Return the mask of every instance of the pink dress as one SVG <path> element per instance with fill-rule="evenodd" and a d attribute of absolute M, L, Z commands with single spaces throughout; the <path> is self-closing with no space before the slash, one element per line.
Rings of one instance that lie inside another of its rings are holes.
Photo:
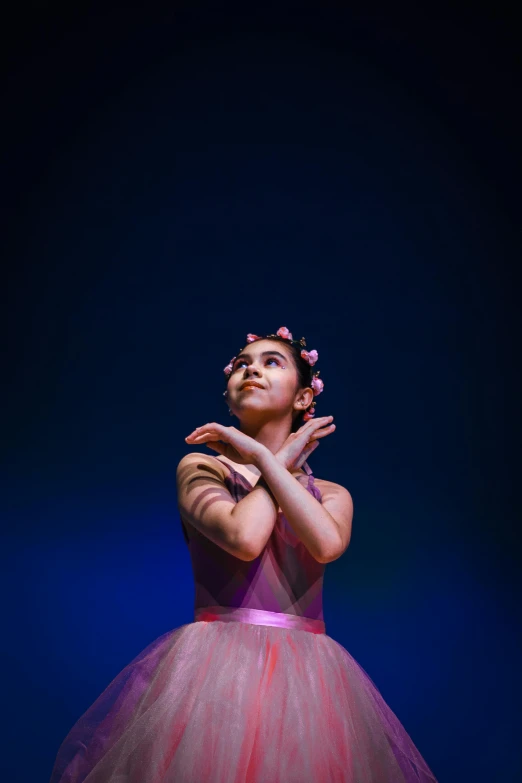
<path fill-rule="evenodd" d="M 195 621 L 171 630 L 155 640 L 117 675 L 70 731 L 59 748 L 50 783 L 406 783 L 437 781 L 403 726 L 385 702 L 374 683 L 343 646 L 326 634 L 322 603 L 324 565 L 317 562 L 297 538 L 280 510 L 271 536 L 262 554 L 250 563 L 235 558 L 194 529 L 184 533 L 189 548 L 195 581 Z M 228 466 L 227 487 L 237 502 L 254 488 L 245 477 Z M 322 502 L 310 469 L 305 462 L 309 491 Z"/>

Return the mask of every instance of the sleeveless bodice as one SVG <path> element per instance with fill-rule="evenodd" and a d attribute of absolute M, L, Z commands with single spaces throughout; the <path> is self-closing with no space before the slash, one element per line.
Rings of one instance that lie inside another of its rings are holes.
<path fill-rule="evenodd" d="M 230 554 L 192 527 L 190 538 L 182 527 L 189 548 L 195 584 L 195 610 L 212 606 L 258 609 L 295 615 L 323 621 L 322 591 L 325 565 L 316 561 L 292 530 L 283 513 L 279 510 L 272 533 L 262 553 L 252 561 L 245 562 Z M 233 498 L 238 502 L 253 489 L 253 485 L 242 475 L 227 463 L 223 463 L 230 470 L 225 482 Z M 311 469 L 305 462 L 303 466 L 308 478 L 307 490 L 321 503 L 322 499 L 320 491 L 315 485 Z"/>

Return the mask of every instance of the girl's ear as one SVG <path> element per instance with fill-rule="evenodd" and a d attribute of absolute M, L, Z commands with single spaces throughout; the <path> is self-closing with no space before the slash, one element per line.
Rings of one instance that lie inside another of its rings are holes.
<path fill-rule="evenodd" d="M 314 390 L 310 387 L 303 389 L 296 400 L 295 404 L 295 409 L 301 412 L 307 409 L 310 405 L 314 398 Z"/>

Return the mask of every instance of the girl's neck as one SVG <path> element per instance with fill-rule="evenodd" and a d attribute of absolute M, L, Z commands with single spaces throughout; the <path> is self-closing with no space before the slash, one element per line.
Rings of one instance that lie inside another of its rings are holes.
<path fill-rule="evenodd" d="M 282 447 L 290 434 L 291 430 L 291 422 L 286 416 L 284 420 L 271 420 L 263 424 L 241 421 L 239 427 L 240 431 L 252 438 L 263 445 L 274 454 Z"/>

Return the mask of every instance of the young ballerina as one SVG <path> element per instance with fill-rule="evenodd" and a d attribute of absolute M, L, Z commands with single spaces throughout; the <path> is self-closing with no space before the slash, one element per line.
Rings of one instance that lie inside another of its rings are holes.
<path fill-rule="evenodd" d="M 349 545 L 353 512 L 352 495 L 339 484 L 314 478 L 306 459 L 335 428 L 332 415 L 314 419 L 315 397 L 324 389 L 318 373 L 311 370 L 318 358 L 317 351 L 306 351 L 304 338 L 297 342 L 285 326 L 272 336 L 247 335 L 247 345 L 225 368 L 227 405 L 239 421 L 239 428 L 209 422 L 186 437 L 187 444 L 211 447 L 219 456 L 191 452 L 182 458 L 177 469 L 178 504 L 184 536 L 189 548 L 195 583 L 195 620 L 156 639 L 119 674 L 78 721 L 60 747 L 50 783 L 418 783 L 436 783 L 435 777 L 373 682 L 347 650 L 326 634 L 322 604 L 324 565 L 340 557 Z"/>

